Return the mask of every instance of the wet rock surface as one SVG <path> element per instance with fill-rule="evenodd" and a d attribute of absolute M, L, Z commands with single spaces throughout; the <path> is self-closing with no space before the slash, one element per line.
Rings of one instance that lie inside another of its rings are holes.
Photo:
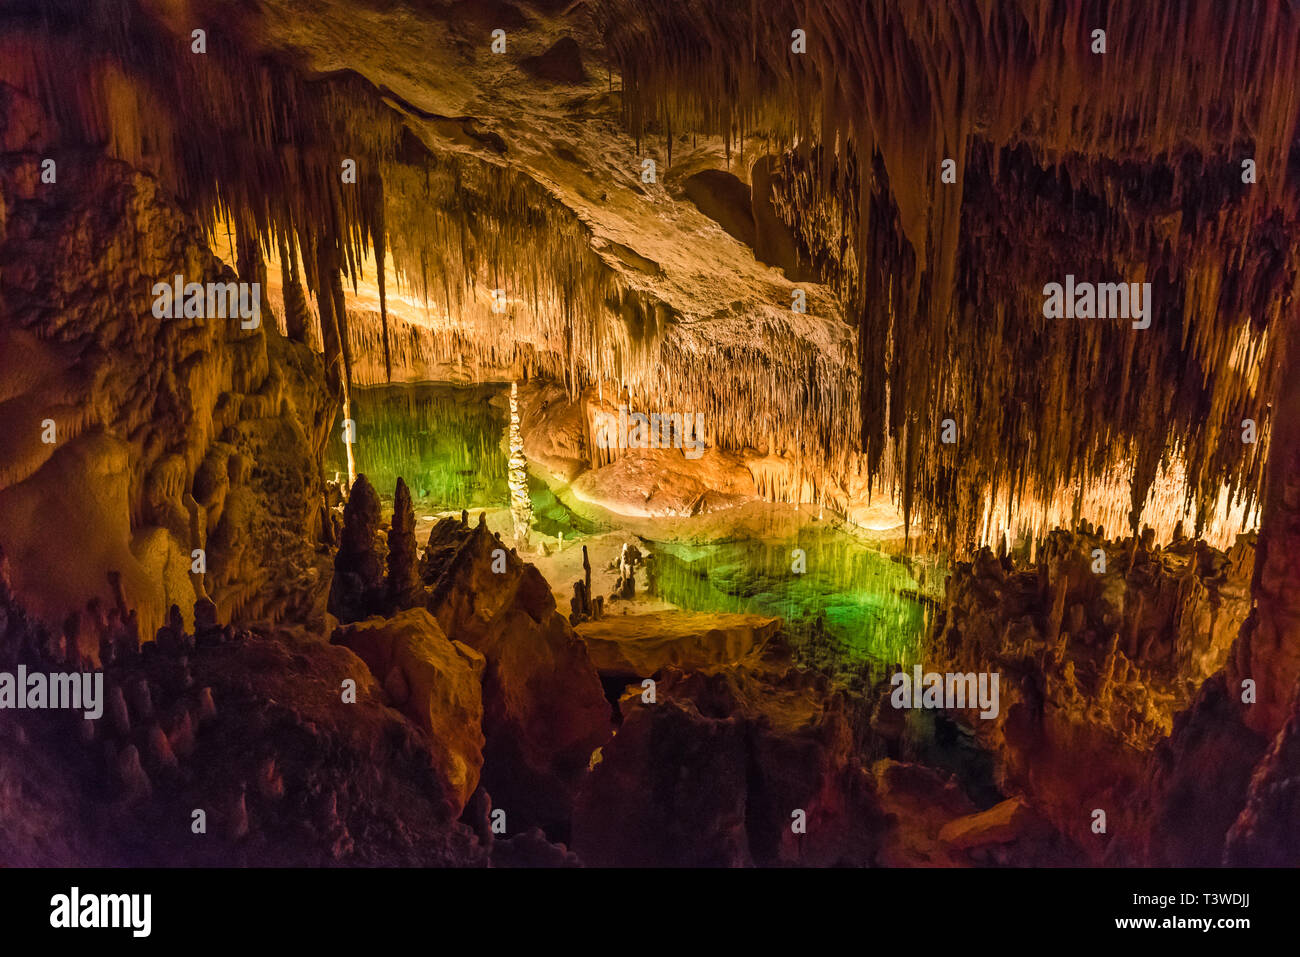
<path fill-rule="evenodd" d="M 424 731 L 437 768 L 447 783 L 447 791 L 456 798 L 455 814 L 459 814 L 476 787 L 483 762 L 481 679 L 485 664 L 483 657 L 464 645 L 449 640 L 427 610 L 418 608 L 402 612 L 389 619 L 373 618 L 337 630 L 331 640 L 348 648 L 364 661 L 390 703 Z"/>
<path fill-rule="evenodd" d="M 695 670 L 713 665 L 733 664 L 761 651 L 766 642 L 780 630 L 780 619 L 752 615 L 697 613 L 670 611 L 611 615 L 576 626 L 575 631 L 585 644 L 597 669 L 603 675 L 651 676 L 669 666 L 682 670 Z"/>

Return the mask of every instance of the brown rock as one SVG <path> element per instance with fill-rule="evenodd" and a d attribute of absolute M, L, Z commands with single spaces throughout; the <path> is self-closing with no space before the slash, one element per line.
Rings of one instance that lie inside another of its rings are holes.
<path fill-rule="evenodd" d="M 148 798 L 152 793 L 151 783 L 142 765 L 138 749 L 133 744 L 129 744 L 117 754 L 115 770 L 117 779 L 125 802 L 131 804 Z"/>
<path fill-rule="evenodd" d="M 763 662 L 761 667 L 727 666 L 686 675 L 669 667 L 657 683 L 655 704 L 646 703 L 635 692 L 623 699 L 624 722 L 583 786 L 574 811 L 573 846 L 582 861 L 595 865 L 726 866 L 786 864 L 816 865 L 874 863 L 888 826 L 869 775 L 860 764 L 842 693 L 833 692 L 823 679 L 783 663 Z M 806 829 L 800 834 L 793 829 L 795 811 L 802 811 Z"/>
<path fill-rule="evenodd" d="M 744 723 L 732 717 L 705 717 L 692 704 L 662 699 L 660 705 L 632 706 L 613 742 L 603 749 L 603 756 L 580 793 L 574 809 L 573 845 L 580 858 L 592 866 L 683 867 L 691 866 L 732 867 L 752 865 L 746 828 L 748 748 Z"/>
<path fill-rule="evenodd" d="M 404 480 L 399 477 L 395 486 L 393 515 L 388 537 L 388 566 L 385 584 L 387 607 L 390 612 L 404 609 L 420 602 L 422 589 L 418 569 L 418 546 L 414 532 L 415 520 L 410 492 Z"/>
<path fill-rule="evenodd" d="M 958 818 L 950 822 L 941 829 L 938 839 L 954 849 L 965 850 L 992 844 L 1007 844 L 1027 835 L 1036 835 L 1042 831 L 1043 825 L 1037 814 L 1025 804 L 1021 798 L 1017 797 L 1002 802 L 985 811 Z"/>
<path fill-rule="evenodd" d="M 521 827 L 553 825 L 568 820 L 573 790 L 584 775 L 592 752 L 610 737 L 610 707 L 584 644 L 557 610 L 550 588 L 537 569 L 506 550 L 506 572 L 492 572 L 494 552 L 504 547 L 482 522 L 472 530 L 453 518 L 435 525 L 424 562 L 425 580 L 434 584 L 430 604 L 445 634 L 482 654 L 488 662 L 483 685 L 483 725 L 486 741 L 483 781 L 498 807 L 504 808 Z"/>
<path fill-rule="evenodd" d="M 379 606 L 382 593 L 382 568 L 375 546 L 375 537 L 379 528 L 381 507 L 377 493 L 364 475 L 358 475 L 349 495 L 344 511 L 344 525 L 336 558 L 328 605 L 329 612 L 345 623 L 356 621 L 381 610 Z"/>
<path fill-rule="evenodd" d="M 683 670 L 693 670 L 713 665 L 734 663 L 760 650 L 780 628 L 782 620 L 757 615 L 669 611 L 646 614 L 615 615 L 577 625 L 574 630 L 586 645 L 593 662 L 601 674 L 639 676 L 650 676 L 670 665 Z"/>
<path fill-rule="evenodd" d="M 1245 805 L 1236 821 L 1228 832 L 1223 863 L 1229 866 L 1255 866 L 1294 867 L 1300 864 L 1300 693 L 1293 698 L 1291 715 L 1256 768 L 1250 782 Z"/>
<path fill-rule="evenodd" d="M 394 705 L 426 732 L 436 766 L 448 784 L 447 793 L 455 797 L 455 814 L 459 815 L 477 785 L 483 764 L 483 709 L 480 682 L 485 663 L 481 655 L 462 644 L 448 641 L 437 621 L 424 608 L 405 610 L 389 620 L 375 618 L 340 629 L 332 639 L 353 651 L 382 682 Z"/>
<path fill-rule="evenodd" d="M 561 83 L 578 84 L 586 82 L 587 74 L 583 66 L 579 44 L 571 37 L 565 36 L 558 40 L 542 54 L 526 58 L 519 65 L 531 75 L 537 78 Z"/>

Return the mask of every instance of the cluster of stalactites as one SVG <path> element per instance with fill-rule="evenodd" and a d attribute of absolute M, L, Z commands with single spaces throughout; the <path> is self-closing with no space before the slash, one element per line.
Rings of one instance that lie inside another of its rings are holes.
<path fill-rule="evenodd" d="M 401 130 L 357 76 L 308 81 L 288 67 L 266 60 L 250 65 L 217 24 L 206 24 L 200 53 L 195 39 L 175 34 L 128 2 L 69 5 L 63 15 L 9 34 L 5 42 L 4 79 L 18 89 L 36 95 L 47 111 L 44 147 L 51 149 L 101 148 L 112 157 L 154 174 L 209 232 L 220 222 L 232 226 L 238 237 L 241 275 L 248 281 L 264 280 L 266 251 L 283 251 L 295 274 L 317 298 L 331 379 L 337 386 L 346 381 L 349 350 L 340 312 L 342 276 L 357 277 L 367 249 L 382 262 L 385 227 L 380 157 L 397 154 Z M 344 161 L 355 161 L 355 179 L 345 183 Z"/>
<path fill-rule="evenodd" d="M 347 72 L 312 78 L 271 57 L 250 57 L 233 38 L 235 25 L 206 24 L 205 53 L 193 52 L 191 37 L 148 17 L 132 0 L 106 0 L 91 5 L 68 2 L 59 17 L 29 19 L 0 41 L 0 79 L 38 99 L 47 111 L 45 149 L 103 148 L 111 156 L 155 174 L 210 233 L 231 230 L 243 279 L 264 281 L 269 263 L 282 270 L 286 333 L 299 340 L 321 344 L 332 386 L 343 392 L 360 357 L 350 334 L 345 285 L 355 288 L 368 272 L 378 288 L 384 375 L 391 377 L 393 344 L 387 325 L 388 276 L 396 273 L 400 289 L 453 316 L 490 301 L 495 322 L 506 327 L 521 307 L 537 319 L 547 344 L 571 357 L 566 381 L 573 387 L 614 370 L 588 367 L 588 359 L 619 350 L 620 333 L 607 320 L 627 293 L 593 252 L 586 227 L 523 172 L 464 152 L 432 152 L 417 133 L 420 121 L 402 116 L 364 78 Z"/>
<path fill-rule="evenodd" d="M 1286 168 L 1300 105 L 1300 15 L 1281 2 L 1246 7 L 1205 0 L 1172 5 L 1106 4 L 1076 0 L 964 0 L 943 4 L 826 0 L 726 3 L 716 0 L 611 0 L 598 8 L 609 50 L 623 80 L 625 119 L 637 136 L 703 131 L 743 145 L 759 138 L 784 151 L 777 205 L 813 259 L 858 314 L 863 452 L 874 474 L 893 453 L 905 512 L 967 536 L 991 495 L 1026 500 L 1079 481 L 1105 484 L 1117 450 L 1131 451 L 1129 521 L 1138 522 L 1158 471 L 1176 457 L 1185 471 L 1186 513 L 1207 520 L 1224 489 L 1248 511 L 1260 482 L 1264 445 L 1241 442 L 1243 421 L 1265 422 L 1276 362 L 1268 334 L 1295 283 L 1299 202 Z M 1048 321 L 1040 290 L 1070 273 L 1095 282 L 1152 281 L 1156 298 L 1152 329 Z M 959 441 L 943 444 L 940 423 L 952 417 Z M 793 30 L 803 30 L 806 52 L 795 52 Z M 1244 158 L 1254 162 L 1254 183 L 1244 183 Z M 955 162 L 950 184 L 940 175 L 947 158 Z M 1106 52 L 1093 52 L 1102 29 Z"/>

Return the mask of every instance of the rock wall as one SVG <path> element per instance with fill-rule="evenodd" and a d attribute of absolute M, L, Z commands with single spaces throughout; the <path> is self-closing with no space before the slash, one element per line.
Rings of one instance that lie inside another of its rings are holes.
<path fill-rule="evenodd" d="M 481 653 L 487 661 L 483 682 L 485 750 L 483 780 L 495 803 L 521 824 L 563 829 L 570 817 L 574 790 L 585 773 L 594 751 L 607 741 L 611 732 L 610 709 L 588 651 L 556 606 L 549 585 L 534 566 L 523 562 L 480 522 L 475 526 L 449 518 L 433 527 L 422 567 L 423 580 L 431 587 L 428 606 L 447 636 Z"/>
<path fill-rule="evenodd" d="M 103 674 L 103 716 L 86 721 L 78 711 L 0 711 L 0 863 L 10 866 L 485 866 L 489 852 L 468 828 L 455 823 L 461 801 L 438 748 L 408 719 L 387 705 L 394 683 L 382 688 L 357 655 L 300 626 L 255 632 L 218 623 L 212 602 L 201 601 L 193 610 L 197 624 L 190 630 L 175 612 L 172 621 L 142 643 L 135 614 L 123 604 L 90 601 L 66 628 L 52 631 L 26 611 L 10 588 L 14 564 L 0 551 L 0 669 L 52 672 L 89 671 L 93 664 L 80 649 L 93 646 Z"/>
<path fill-rule="evenodd" d="M 1250 608 L 1249 585 L 1254 555 L 1253 538 L 1244 537 L 1226 554 L 1199 542 L 1179 541 L 1162 550 L 1147 536 L 1114 541 L 1086 526 L 1075 532 L 1053 531 L 1036 564 L 1023 564 L 982 550 L 971 563 L 957 563 L 947 583 L 944 604 L 923 660 L 926 671 L 999 673 L 999 714 L 983 721 L 974 709 L 962 712 L 980 742 L 994 753 L 1003 790 L 1027 795 L 1055 826 L 1095 861 L 1103 859 L 1112 840 L 1133 848 L 1137 826 L 1134 800 L 1145 788 L 1147 756 L 1172 732 L 1177 736 L 1175 714 L 1191 704 L 1203 682 L 1222 667 Z M 1106 811 L 1107 833 L 1093 832 L 1093 810 Z"/>
<path fill-rule="evenodd" d="M 1296 716 L 1300 709 L 1300 573 L 1296 563 L 1300 550 L 1300 424 L 1300 379 L 1293 375 L 1283 379 L 1277 399 L 1278 429 L 1269 454 L 1264 510 L 1252 588 L 1253 606 L 1222 671 L 1205 684 L 1193 705 L 1178 718 L 1173 735 L 1153 755 L 1139 817 L 1142 859 L 1158 864 L 1221 864 L 1296 865 L 1300 860 L 1295 844 L 1295 781 L 1300 775 L 1300 762 L 1295 748 Z M 1292 322 L 1288 328 L 1287 363 L 1293 369 L 1300 360 L 1300 340 Z"/>
<path fill-rule="evenodd" d="M 268 311 L 256 329 L 242 329 L 240 319 L 154 318 L 153 284 L 182 274 L 189 283 L 240 278 L 211 254 L 202 231 L 167 198 L 153 178 L 95 154 L 60 155 L 56 183 L 41 183 L 37 154 L 0 153 L 0 283 L 4 298 L 0 329 L 0 540 L 14 560 L 14 590 L 41 618 L 58 623 L 93 596 L 111 600 L 108 573 L 116 573 L 146 637 L 162 624 L 169 606 L 177 605 L 188 624 L 195 597 L 212 596 L 223 619 L 283 616 L 291 607 L 309 614 L 322 584 L 312 544 L 319 529 L 319 456 L 335 409 L 323 388 L 320 361 L 303 346 L 281 339 Z M 197 548 L 205 551 L 206 574 L 193 572 Z"/>
<path fill-rule="evenodd" d="M 599 866 L 639 866 L 862 865 L 874 863 L 890 826 L 876 794 L 874 781 L 861 758 L 863 723 L 843 693 L 836 691 L 824 677 L 792 667 L 787 654 L 776 648 L 764 660 L 684 672 L 669 665 L 658 674 L 652 701 L 642 686 L 634 684 L 620 702 L 624 721 L 584 784 L 574 810 L 573 848 L 586 863 Z"/>

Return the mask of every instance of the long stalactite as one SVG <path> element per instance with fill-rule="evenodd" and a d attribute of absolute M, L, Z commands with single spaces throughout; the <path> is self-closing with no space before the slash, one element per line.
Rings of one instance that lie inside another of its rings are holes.
<path fill-rule="evenodd" d="M 350 71 L 310 76 L 285 59 L 263 54 L 250 70 L 237 19 L 206 26 L 205 52 L 196 54 L 181 24 L 161 25 L 132 2 L 19 4 L 20 29 L 2 40 L 7 83 L 38 92 L 55 125 L 45 149 L 97 148 L 154 174 L 210 229 L 233 222 L 240 239 L 239 268 L 264 276 L 266 260 L 286 258 L 285 331 L 321 344 L 337 399 L 354 381 L 391 381 L 403 364 L 468 346 L 476 358 L 552 375 L 576 395 L 594 384 L 706 412 L 713 444 L 788 456 L 822 490 L 865 477 L 868 493 L 898 498 L 906 517 L 948 542 L 1041 532 L 1066 488 L 1082 500 L 1127 492 L 1129 525 L 1155 520 L 1163 536 L 1185 519 L 1216 536 L 1254 509 L 1266 447 L 1275 361 L 1270 332 L 1295 292 L 1298 203 L 1288 175 L 1299 75 L 1296 17 L 1280 9 L 1241 22 L 1203 1 L 1141 19 L 1127 6 L 964 1 L 939 7 L 804 0 L 719 7 L 706 1 L 602 4 L 597 15 L 622 78 L 625 122 L 638 139 L 687 130 L 719 135 L 752 159 L 760 142 L 778 153 L 771 203 L 798 235 L 801 253 L 845 303 L 853 325 L 841 336 L 791 342 L 762 315 L 748 320 L 754 343 L 720 342 L 598 251 L 582 221 L 508 161 L 509 145 L 464 126 L 476 149 L 434 151 L 419 133 L 454 122 L 424 112 Z M 1151 329 L 1043 320 L 1038 289 L 1068 273 L 1152 282 L 1156 301 Z M 1142 65 L 1167 48 L 1195 50 L 1211 35 L 1223 41 L 1209 68 L 1171 81 L 1168 69 L 1143 82 Z M 355 288 L 368 269 L 380 288 L 376 324 L 344 302 L 342 279 Z M 428 328 L 389 328 L 392 294 L 423 301 Z M 771 496 L 803 498 L 803 477 L 764 483 Z M 1105 28 L 1110 51 L 1099 59 L 1087 51 L 1090 30 Z M 320 325 L 310 331 L 298 292 L 298 269 Z M 1244 419 L 1259 423 L 1256 445 L 1235 439 Z M 1230 255 L 1228 237 L 1246 233 L 1259 243 Z M 790 31 L 807 30 L 808 53 L 791 53 Z M 1155 484 L 1176 473 L 1181 506 Z M 1257 182 L 1241 183 L 1241 158 L 1256 163 Z M 944 158 L 957 161 L 953 184 L 938 176 Z M 958 442 L 941 439 L 946 420 L 956 424 Z M 1155 115 L 1185 116 L 1183 124 L 1155 123 Z M 385 284 L 390 261 L 400 288 Z"/>
<path fill-rule="evenodd" d="M 1152 10 L 1144 4 L 978 0 L 941 4 L 809 0 L 723 5 L 701 0 L 602 4 L 602 28 L 624 87 L 624 117 L 635 136 L 654 137 L 671 128 L 717 135 L 741 147 L 768 142 L 783 154 L 777 204 L 802 235 L 804 252 L 849 298 L 858 323 L 863 453 L 874 476 L 893 454 L 905 509 L 967 531 L 992 495 L 1040 498 L 1078 478 L 1109 481 L 1116 461 L 1130 461 L 1131 524 L 1136 525 L 1159 467 L 1175 458 L 1187 476 L 1188 514 L 1213 514 L 1222 486 L 1249 510 L 1257 501 L 1264 444 L 1244 445 L 1237 437 L 1246 418 L 1265 426 L 1276 363 L 1268 333 L 1292 300 L 1297 276 L 1294 137 L 1300 96 L 1300 21 L 1285 3 L 1252 4 L 1259 16 L 1236 16 L 1234 3 L 1192 2 Z M 1044 320 L 1039 290 L 1069 273 L 1105 281 L 1152 281 L 1155 300 L 1151 329 Z M 938 423 L 954 418 L 962 440 L 945 447 Z M 806 54 L 793 50 L 795 30 L 805 32 Z M 848 221 L 835 249 L 835 212 Z M 956 163 L 951 183 L 940 176 L 945 159 Z M 1230 239 L 1245 234 L 1258 238 L 1244 250 Z M 1092 51 L 1101 29 L 1107 53 Z"/>

